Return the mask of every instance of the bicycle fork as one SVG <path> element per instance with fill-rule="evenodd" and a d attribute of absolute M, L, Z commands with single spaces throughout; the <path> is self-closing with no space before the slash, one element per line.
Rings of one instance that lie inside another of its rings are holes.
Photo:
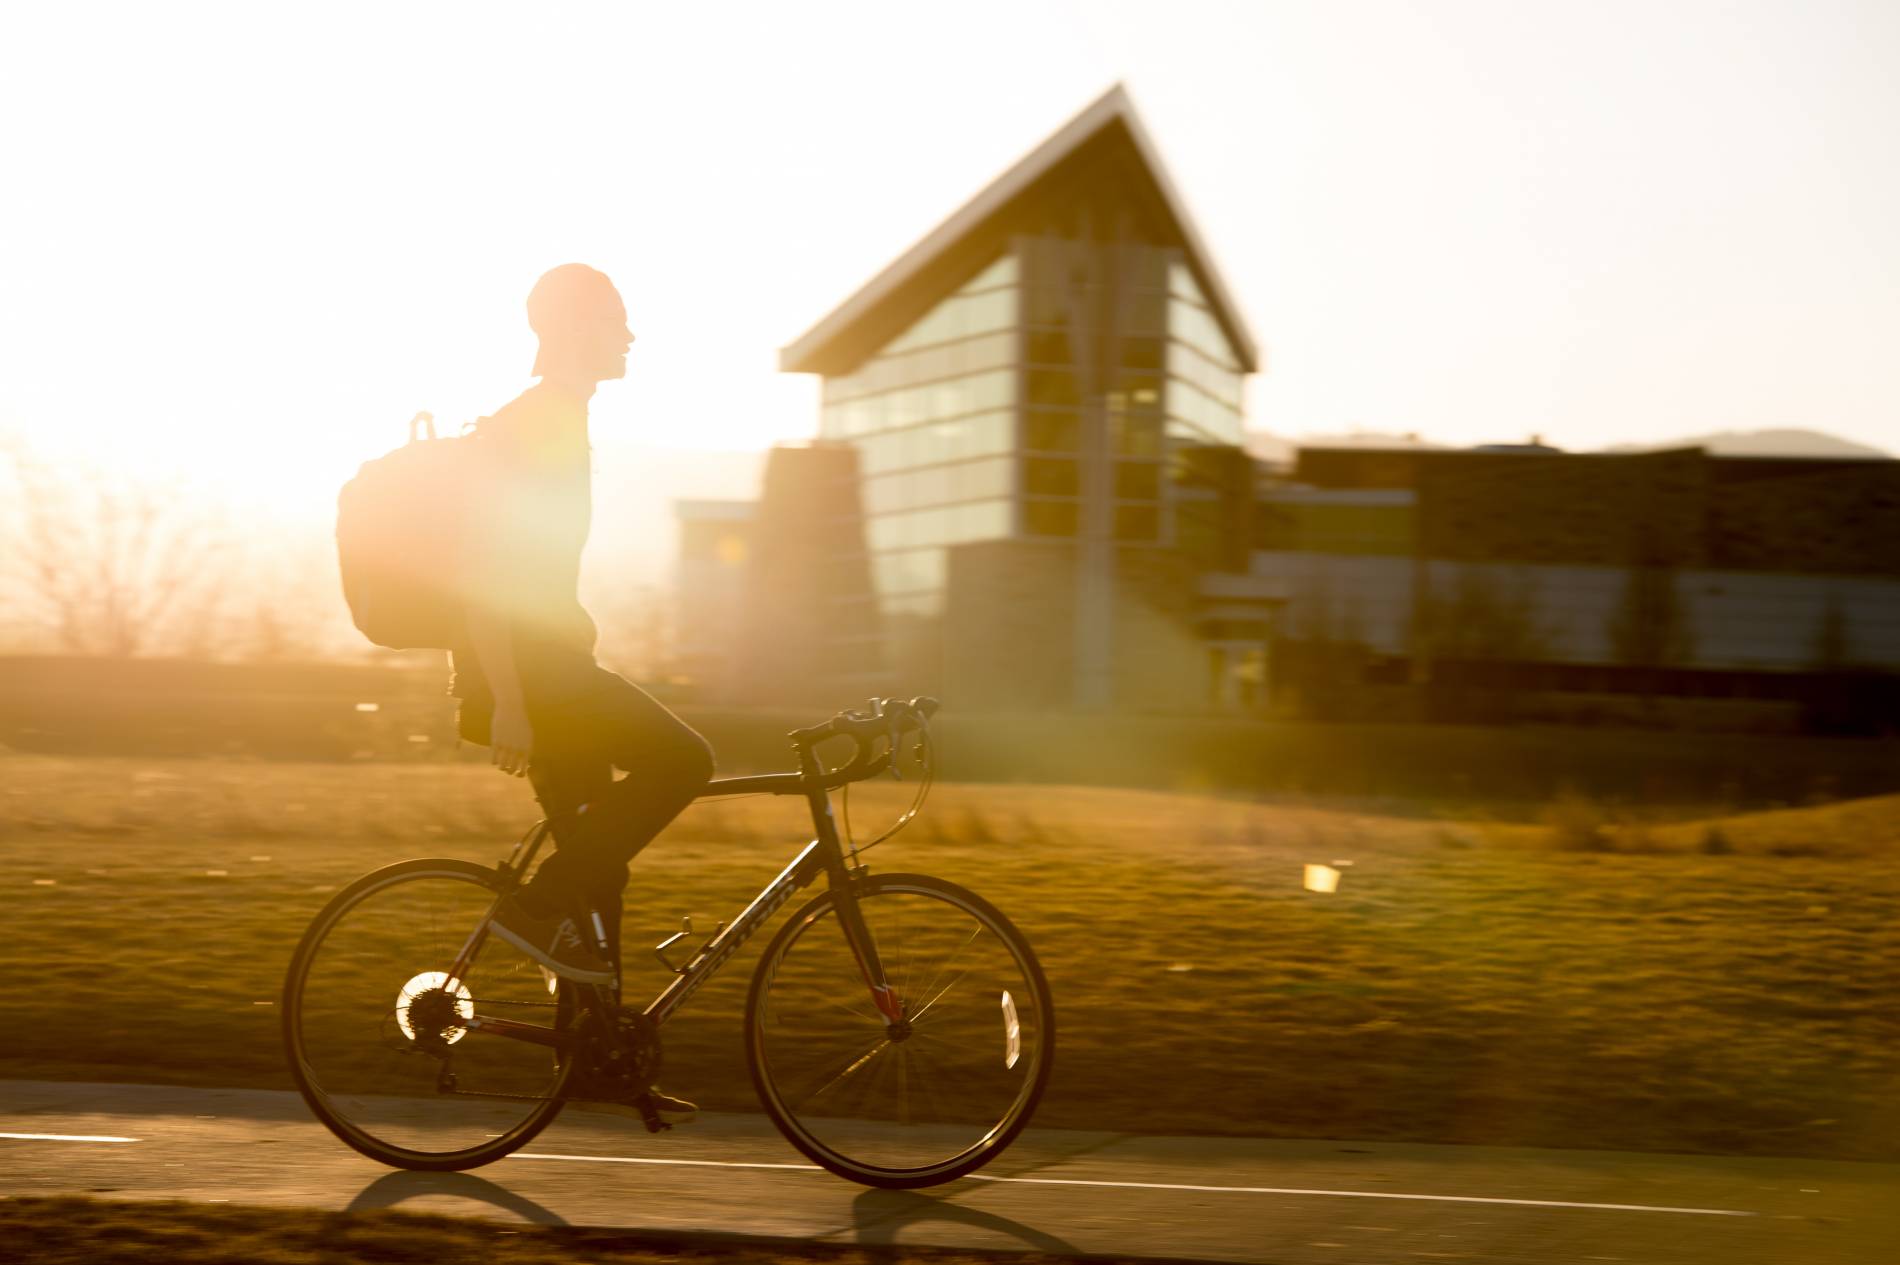
<path fill-rule="evenodd" d="M 807 796 L 834 898 L 838 919 L 876 1010 L 893 1026 L 906 1026 L 905 1003 L 888 981 L 873 936 L 858 904 L 857 881 L 862 869 L 854 871 L 845 858 L 827 792 L 823 788 L 822 769 L 815 754 L 807 747 L 799 748 L 801 770 L 811 788 Z"/>

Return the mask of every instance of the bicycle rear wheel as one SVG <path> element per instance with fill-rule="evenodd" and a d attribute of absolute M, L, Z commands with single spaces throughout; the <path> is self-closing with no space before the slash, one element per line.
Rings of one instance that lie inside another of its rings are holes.
<path fill-rule="evenodd" d="M 905 1007 L 905 1023 L 894 1025 L 878 1012 L 837 917 L 836 892 L 825 893 L 802 909 L 768 944 L 752 980 L 746 1015 L 748 1063 L 763 1106 L 786 1137 L 807 1156 L 836 1174 L 874 1187 L 909 1188 L 938 1184 L 969 1173 L 997 1156 L 1027 1124 L 1047 1083 L 1053 1060 L 1054 1014 L 1046 978 L 1023 936 L 994 907 L 958 885 L 921 875 L 894 874 L 867 878 L 856 886 L 857 898 L 886 974 Z"/>
<path fill-rule="evenodd" d="M 496 872 L 465 861 L 410 860 L 370 873 L 334 897 L 308 928 L 291 961 L 282 998 L 287 1051 L 295 1082 L 317 1117 L 351 1147 L 385 1164 L 410 1169 L 465 1169 L 495 1160 L 524 1144 L 556 1117 L 573 1061 L 555 1048 L 471 1029 L 473 1017 L 514 1020 L 556 1031 L 567 1029 L 574 1008 L 568 984 L 554 992 L 538 966 L 498 937 L 486 936 L 458 981 L 448 977 L 459 953 L 489 913 L 501 888 Z"/>

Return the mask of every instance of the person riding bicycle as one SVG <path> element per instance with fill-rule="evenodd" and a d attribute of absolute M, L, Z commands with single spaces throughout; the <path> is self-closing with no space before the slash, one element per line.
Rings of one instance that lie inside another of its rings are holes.
<path fill-rule="evenodd" d="M 547 970 L 578 983 L 609 986 L 615 982 L 621 902 L 630 860 L 691 802 L 714 774 L 713 752 L 703 738 L 650 695 L 594 661 L 596 627 L 577 597 L 581 556 L 591 526 L 591 482 L 588 406 L 600 382 L 623 378 L 632 338 L 622 298 L 606 275 L 582 264 L 565 264 L 541 276 L 527 299 L 528 322 L 540 341 L 533 373 L 540 381 L 478 425 L 487 458 L 474 494 L 479 526 L 470 553 L 465 641 L 450 651 L 460 737 L 491 748 L 491 764 L 508 775 L 527 777 L 552 826 L 556 847 L 531 880 L 497 909 L 490 930 Z"/>

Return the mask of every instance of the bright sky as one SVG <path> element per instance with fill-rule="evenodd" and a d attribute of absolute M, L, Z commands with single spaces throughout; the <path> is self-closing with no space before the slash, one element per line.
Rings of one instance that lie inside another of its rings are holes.
<path fill-rule="evenodd" d="M 626 293 L 636 335 L 630 382 L 607 388 L 595 405 L 596 443 L 746 449 L 815 429 L 815 381 L 775 373 L 775 352 L 1114 81 L 1126 81 L 1268 357 L 1251 395 L 1250 425 L 1286 436 L 1366 427 L 1461 443 L 1543 436 L 1573 448 L 1731 428 L 1808 426 L 1900 451 L 1900 6 L 1887 2 L 1598 2 L 1025 3 L 833 4 L 12 5 L 0 18 L 0 426 L 54 450 L 243 479 L 263 502 L 322 510 L 355 463 L 395 444 L 416 408 L 459 420 L 493 409 L 525 384 L 532 351 L 520 302 L 543 268 L 576 259 L 604 268 Z"/>

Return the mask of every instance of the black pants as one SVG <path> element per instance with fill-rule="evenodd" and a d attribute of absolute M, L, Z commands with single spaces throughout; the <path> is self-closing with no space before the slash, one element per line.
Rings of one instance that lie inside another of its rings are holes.
<path fill-rule="evenodd" d="M 627 863 L 690 803 L 713 776 L 712 750 L 701 736 L 645 692 L 612 672 L 597 668 L 587 690 L 563 702 L 526 704 L 534 736 L 529 779 L 554 828 L 556 849 L 542 861 L 523 898 L 532 906 L 569 912 L 600 911 L 617 952 L 621 894 L 628 880 Z M 616 767 L 626 775 L 615 779 Z"/>

